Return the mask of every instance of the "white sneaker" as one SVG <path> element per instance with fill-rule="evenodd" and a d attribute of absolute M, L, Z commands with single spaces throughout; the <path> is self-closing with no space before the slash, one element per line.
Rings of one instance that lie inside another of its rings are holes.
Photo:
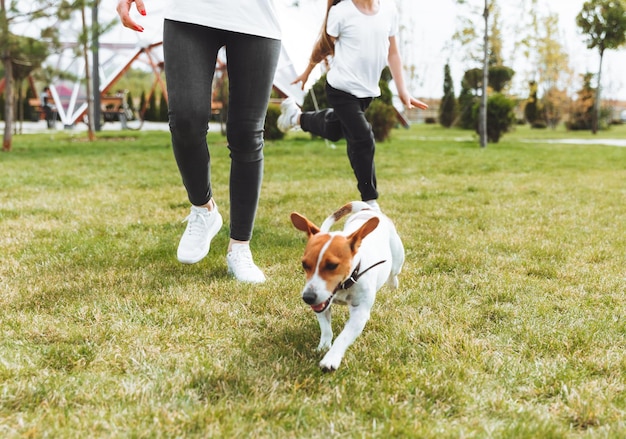
<path fill-rule="evenodd" d="M 282 101 L 281 106 L 281 114 L 277 120 L 277 126 L 279 130 L 285 133 L 296 126 L 298 124 L 297 121 L 298 116 L 301 112 L 294 99 L 290 97 Z"/>
<path fill-rule="evenodd" d="M 187 221 L 187 225 L 179 244 L 177 252 L 177 257 L 180 263 L 191 264 L 196 263 L 203 259 L 208 253 L 210 248 L 210 243 L 219 231 L 223 223 L 222 217 L 217 209 L 217 205 L 215 203 L 212 211 L 205 208 L 194 206 L 191 207 L 191 212 L 183 221 Z"/>
<path fill-rule="evenodd" d="M 365 201 L 372 209 L 377 211 L 380 212 L 382 212 L 381 211 L 380 207 L 375 199 L 371 199 L 373 200 L 369 200 Z"/>
<path fill-rule="evenodd" d="M 228 270 L 228 273 L 234 276 L 236 280 L 243 282 L 258 283 L 263 283 L 266 279 L 262 271 L 254 264 L 249 246 L 246 244 L 233 244 L 226 257 Z"/>

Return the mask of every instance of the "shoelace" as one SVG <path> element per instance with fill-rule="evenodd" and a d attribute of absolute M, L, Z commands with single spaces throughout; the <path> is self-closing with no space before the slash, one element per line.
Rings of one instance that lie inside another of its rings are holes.
<path fill-rule="evenodd" d="M 206 228 L 208 227 L 207 220 L 206 216 L 200 213 L 196 212 L 191 212 L 183 221 L 183 222 L 187 221 L 189 225 L 188 230 L 189 235 L 197 236 L 202 235 L 206 233 Z"/>
<path fill-rule="evenodd" d="M 231 252 L 231 256 L 232 262 L 240 268 L 247 269 L 245 270 L 252 269 L 256 269 L 256 266 L 253 261 L 252 256 L 250 252 L 245 250 L 241 250 L 237 251 Z"/>

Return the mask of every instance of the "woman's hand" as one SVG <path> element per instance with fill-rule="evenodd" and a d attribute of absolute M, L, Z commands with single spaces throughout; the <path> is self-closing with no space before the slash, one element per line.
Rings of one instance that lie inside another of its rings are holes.
<path fill-rule="evenodd" d="M 407 109 L 411 109 L 415 107 L 424 110 L 428 108 L 428 105 L 422 101 L 419 100 L 413 97 L 407 92 L 406 91 L 402 93 L 399 93 L 399 96 L 402 102 L 407 108 Z"/>
<path fill-rule="evenodd" d="M 131 3 L 135 3 L 137 10 L 142 16 L 146 16 L 146 12 L 143 0 L 119 0 L 118 4 L 116 9 L 119 16 L 123 25 L 128 28 L 139 32 L 143 32 L 144 28 L 133 20 L 130 16 Z"/>
<path fill-rule="evenodd" d="M 301 81 L 300 89 L 304 90 L 304 84 L 309 80 L 309 76 L 311 73 L 311 69 L 306 69 L 302 74 L 295 79 L 293 80 L 292 84 L 296 84 Z"/>

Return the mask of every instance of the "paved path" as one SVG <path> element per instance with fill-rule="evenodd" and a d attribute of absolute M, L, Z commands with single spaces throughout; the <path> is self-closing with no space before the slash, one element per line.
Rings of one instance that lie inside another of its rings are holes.
<path fill-rule="evenodd" d="M 555 140 L 541 140 L 542 143 L 574 144 L 591 145 L 596 145 L 600 144 L 602 145 L 622 147 L 626 147 L 626 139 L 557 139 Z M 525 142 L 534 142 L 534 140 L 529 140 Z"/>
<path fill-rule="evenodd" d="M 19 131 L 21 125 L 21 133 L 26 134 L 51 132 L 55 131 L 84 132 L 87 130 L 87 125 L 82 122 L 66 130 L 61 123 L 57 122 L 55 129 L 48 129 L 45 121 L 41 120 L 42 121 L 34 122 L 26 121 L 21 123 L 17 122 L 14 123 L 13 127 Z M 145 121 L 140 131 L 169 131 L 168 123 L 164 122 L 151 122 Z M 121 122 L 109 122 L 102 125 L 102 131 L 121 131 Z M 210 132 L 220 132 L 220 124 L 218 123 L 210 122 Z M 4 121 L 0 121 L 0 133 L 4 133 Z"/>

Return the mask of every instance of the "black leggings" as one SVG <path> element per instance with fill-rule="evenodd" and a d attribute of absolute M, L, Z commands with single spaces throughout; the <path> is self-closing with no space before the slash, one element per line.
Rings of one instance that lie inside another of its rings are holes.
<path fill-rule="evenodd" d="M 357 187 L 363 200 L 373 200 L 378 198 L 374 160 L 375 148 L 374 135 L 371 126 L 365 117 L 365 112 L 373 98 L 358 98 L 349 93 L 334 88 L 327 84 L 326 89 L 327 98 L 330 108 L 314 112 L 304 112 L 300 119 L 300 125 L 303 130 L 332 141 L 336 141 L 342 138 L 346 138 L 347 146 L 347 154 L 357 181 Z"/>
<path fill-rule="evenodd" d="M 230 238 L 247 242 L 251 238 L 260 192 L 263 174 L 263 135 L 264 123 L 275 71 L 281 48 L 280 40 L 215 29 L 197 25 L 165 20 L 163 43 L 169 110 L 169 123 L 174 154 L 189 200 L 193 205 L 200 206 L 208 203 L 212 196 L 210 165 L 210 156 L 206 138 L 211 110 L 212 85 L 218 53 L 221 47 L 226 46 L 229 87 L 227 137 L 231 160 L 230 177 Z"/>

